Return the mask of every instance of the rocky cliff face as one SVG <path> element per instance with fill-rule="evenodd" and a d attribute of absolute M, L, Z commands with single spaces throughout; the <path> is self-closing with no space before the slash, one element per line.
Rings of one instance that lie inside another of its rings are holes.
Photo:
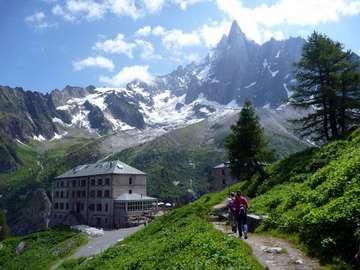
<path fill-rule="evenodd" d="M 293 63 L 298 61 L 301 56 L 301 52 L 304 40 L 300 38 L 291 38 L 287 40 L 279 41 L 273 39 L 261 45 L 259 45 L 247 39 L 245 35 L 235 20 L 232 25 L 228 36 L 224 35 L 214 51 L 199 64 L 192 63 L 184 68 L 180 67 L 175 71 L 161 78 L 163 82 L 158 85 L 170 89 L 177 95 L 186 93 L 186 103 L 190 103 L 202 94 L 210 101 L 215 101 L 221 104 L 227 104 L 234 101 L 241 106 L 246 99 L 251 100 L 256 107 L 268 106 L 275 108 L 285 101 L 290 94 L 289 88 L 293 82 Z"/>
<path fill-rule="evenodd" d="M 57 112 L 53 103 L 49 100 L 47 95 L 44 95 L 38 92 L 25 91 L 21 88 L 12 88 L 0 86 L 0 106 L 1 110 L 0 115 L 0 130 L 12 138 L 27 141 L 31 137 L 49 139 L 53 137 L 58 130 L 52 121 L 52 117 L 61 117 Z"/>
<path fill-rule="evenodd" d="M 10 229 L 11 227 L 11 235 L 25 235 L 35 231 L 39 231 L 44 230 L 48 228 L 49 220 L 51 209 L 51 203 L 44 189 L 35 189 L 23 194 L 19 195 L 16 202 L 13 203 L 13 209 L 7 213 Z"/>

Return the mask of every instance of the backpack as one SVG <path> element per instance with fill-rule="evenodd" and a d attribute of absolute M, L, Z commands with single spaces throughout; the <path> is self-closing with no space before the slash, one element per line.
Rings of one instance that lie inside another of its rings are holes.
<path fill-rule="evenodd" d="M 240 204 L 239 209 L 239 214 L 241 215 L 245 215 L 246 213 L 246 209 L 244 205 L 242 204 Z"/>

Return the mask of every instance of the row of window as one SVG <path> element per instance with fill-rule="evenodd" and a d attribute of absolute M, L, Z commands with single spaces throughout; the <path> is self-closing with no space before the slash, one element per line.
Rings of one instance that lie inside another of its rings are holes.
<path fill-rule="evenodd" d="M 127 211 L 135 211 L 150 210 L 153 206 L 153 202 L 149 201 L 143 202 L 138 201 L 140 202 L 128 202 Z M 125 202 L 124 202 L 117 204 L 117 206 L 120 209 L 125 210 L 126 208 Z"/>
<path fill-rule="evenodd" d="M 56 182 L 56 187 L 74 187 L 85 187 L 86 185 L 86 180 L 84 179 L 80 179 L 82 180 L 66 180 L 68 181 L 63 180 Z M 90 185 L 93 186 L 101 186 L 106 185 L 106 186 L 110 185 L 110 178 L 106 178 L 104 179 L 100 178 L 96 179 L 92 178 L 94 179 L 90 179 Z M 133 185 L 133 181 L 132 177 L 129 177 L 129 185 Z"/>
<path fill-rule="evenodd" d="M 55 198 L 70 198 L 70 194 L 71 196 L 71 198 L 86 198 L 86 191 L 84 190 L 76 190 L 78 191 L 73 191 L 70 193 L 69 191 L 63 192 L 65 191 L 55 191 Z M 93 198 L 97 197 L 98 198 L 110 198 L 110 190 L 100 190 L 94 191 L 96 190 L 91 190 L 90 193 L 90 197 Z"/>
<path fill-rule="evenodd" d="M 109 208 L 108 209 L 108 204 L 106 203 L 104 204 L 104 208 L 103 206 L 100 202 L 99 204 L 90 204 L 89 207 L 89 211 L 93 212 L 94 210 L 95 212 L 95 207 L 97 212 L 101 212 L 103 211 L 108 212 Z"/>
<path fill-rule="evenodd" d="M 107 203 L 104 204 L 104 206 L 100 203 L 98 204 L 89 204 L 88 209 L 92 212 L 96 210 L 97 212 L 101 212 L 103 211 L 107 212 L 109 211 L 109 207 Z M 54 205 L 54 209 L 67 210 L 69 210 L 69 203 L 57 203 L 57 201 Z M 84 205 L 83 203 L 79 203 L 75 206 L 79 209 L 75 209 L 78 211 L 84 211 Z M 74 208 L 73 210 L 75 210 Z"/>
<path fill-rule="evenodd" d="M 57 181 L 56 183 L 56 187 L 85 187 L 86 185 L 86 180 L 84 179 L 79 179 L 77 180 L 65 180 Z M 96 180 L 94 178 L 90 180 L 90 185 L 93 186 L 97 185 L 100 186 L 106 185 L 110 185 L 110 178 L 106 178 L 104 179 L 100 178 Z"/>

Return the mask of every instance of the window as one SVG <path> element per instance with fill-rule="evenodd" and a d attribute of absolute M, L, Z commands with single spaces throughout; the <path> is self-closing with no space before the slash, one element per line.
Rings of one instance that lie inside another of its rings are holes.
<path fill-rule="evenodd" d="M 97 204 L 97 211 L 102 211 L 102 204 Z"/>
<path fill-rule="evenodd" d="M 59 191 L 56 191 L 55 194 L 55 198 L 58 198 L 59 196 Z"/>
<path fill-rule="evenodd" d="M 222 181 L 223 185 L 226 185 L 226 180 L 224 178 Z"/>
<path fill-rule="evenodd" d="M 132 194 L 132 190 L 129 190 L 129 194 Z"/>
<path fill-rule="evenodd" d="M 64 208 L 64 203 L 60 203 L 60 209 L 63 210 Z"/>
<path fill-rule="evenodd" d="M 118 204 L 117 204 L 119 209 L 125 210 L 125 204 L 126 203 L 122 202 Z"/>
<path fill-rule="evenodd" d="M 84 209 L 84 204 L 82 202 L 80 205 L 80 210 L 83 211 Z"/>
<path fill-rule="evenodd" d="M 105 207 L 105 212 L 108 212 L 108 204 L 106 202 Z"/>
<path fill-rule="evenodd" d="M 81 196 L 81 191 L 79 190 L 77 190 L 77 198 L 80 198 Z"/>
<path fill-rule="evenodd" d="M 58 203 L 55 203 L 54 206 L 55 209 L 58 209 L 59 207 Z"/>
<path fill-rule="evenodd" d="M 111 179 L 107 178 L 105 180 L 105 185 L 110 185 L 110 180 Z"/>
<path fill-rule="evenodd" d="M 60 198 L 63 198 L 64 196 L 64 194 L 62 190 L 60 193 Z"/>
<path fill-rule="evenodd" d="M 62 180 L 60 186 L 63 187 L 64 187 L 64 182 Z"/>
<path fill-rule="evenodd" d="M 81 180 L 81 185 L 82 187 L 86 186 L 86 181 L 85 180 Z"/>
<path fill-rule="evenodd" d="M 96 210 L 95 209 L 95 205 L 94 204 L 90 204 L 89 206 L 89 210 L 92 211 Z"/>
<path fill-rule="evenodd" d="M 66 191 L 66 198 L 69 198 L 69 191 Z"/>
<path fill-rule="evenodd" d="M 129 185 L 132 185 L 132 177 L 130 177 L 129 180 Z"/>
<path fill-rule="evenodd" d="M 103 184 L 103 182 L 101 178 L 100 177 L 97 181 L 98 186 L 104 185 Z"/>
<path fill-rule="evenodd" d="M 100 198 L 102 197 L 102 190 L 98 190 L 97 193 L 97 197 Z"/>
<path fill-rule="evenodd" d="M 105 198 L 109 198 L 110 196 L 110 191 L 109 190 L 105 190 L 104 192 L 104 196 Z"/>
<path fill-rule="evenodd" d="M 90 197 L 95 198 L 95 190 L 91 190 L 90 193 Z"/>
<path fill-rule="evenodd" d="M 91 186 L 95 186 L 95 179 L 91 179 Z"/>
<path fill-rule="evenodd" d="M 69 204 L 67 202 L 66 204 L 66 210 L 70 209 L 69 208 Z"/>
<path fill-rule="evenodd" d="M 82 197 L 85 198 L 86 196 L 86 191 L 84 189 L 82 192 Z"/>
<path fill-rule="evenodd" d="M 75 187 L 76 187 L 76 180 L 73 180 L 72 182 L 72 186 Z"/>
<path fill-rule="evenodd" d="M 137 211 L 142 210 L 142 202 L 138 202 L 140 201 L 136 202 L 129 202 L 128 205 L 128 211 Z"/>
<path fill-rule="evenodd" d="M 75 198 L 76 196 L 76 192 L 74 191 L 72 191 L 72 198 Z"/>
<path fill-rule="evenodd" d="M 225 170 L 223 168 L 222 170 L 222 174 L 224 177 L 225 173 Z"/>
<path fill-rule="evenodd" d="M 67 181 L 66 184 L 67 187 L 70 187 L 70 181 Z"/>

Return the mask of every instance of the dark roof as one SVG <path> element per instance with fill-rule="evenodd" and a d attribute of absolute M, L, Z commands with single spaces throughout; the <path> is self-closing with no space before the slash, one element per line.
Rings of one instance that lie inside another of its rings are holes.
<path fill-rule="evenodd" d="M 140 194 L 135 193 L 129 194 L 131 193 L 124 193 L 113 200 L 115 201 L 154 201 L 158 199 L 151 197 Z"/>
<path fill-rule="evenodd" d="M 122 162 L 118 160 L 115 161 L 99 162 L 96 163 L 80 165 L 56 177 L 57 178 L 67 178 L 80 177 L 97 175 L 116 174 L 145 175 L 145 173 Z"/>

